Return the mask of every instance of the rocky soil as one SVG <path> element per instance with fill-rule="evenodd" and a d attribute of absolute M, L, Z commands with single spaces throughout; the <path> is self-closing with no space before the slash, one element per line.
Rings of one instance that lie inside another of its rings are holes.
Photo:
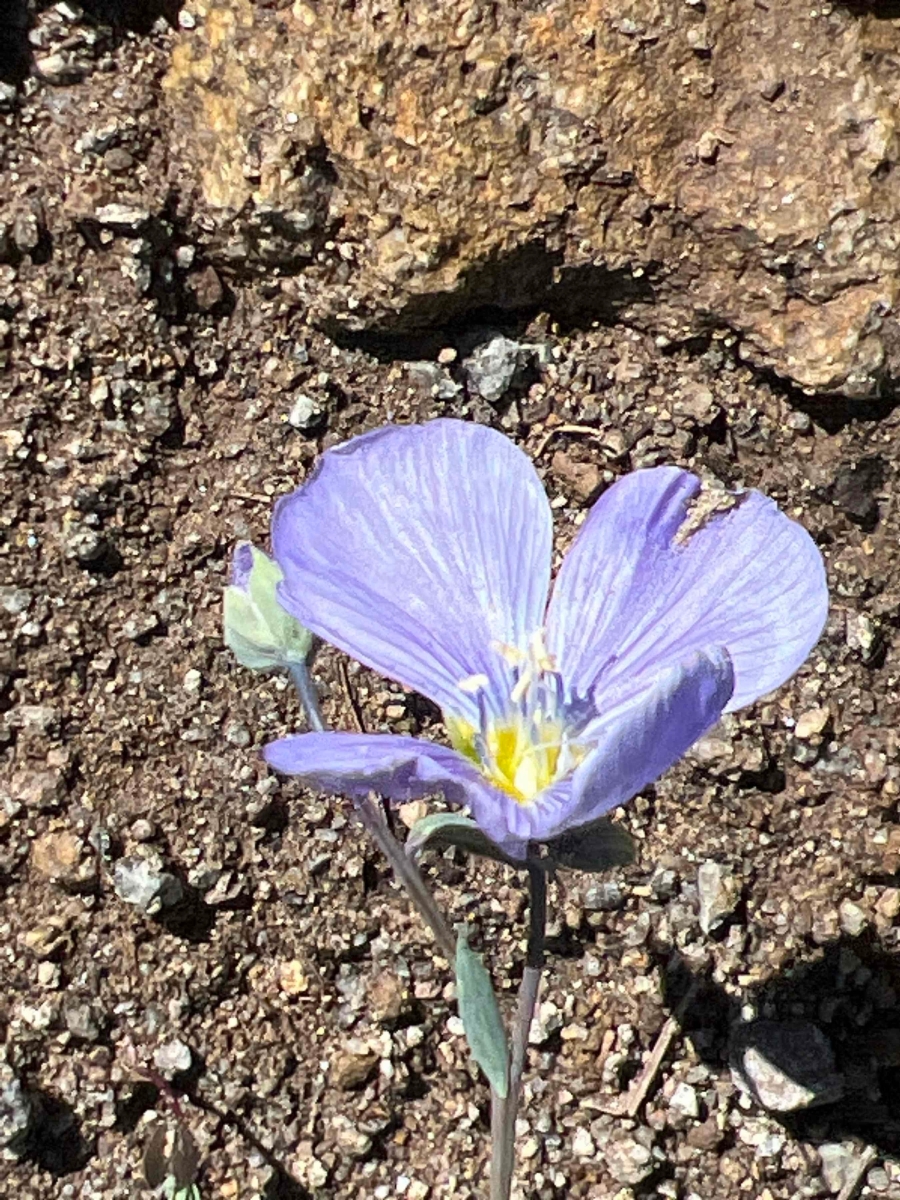
<path fill-rule="evenodd" d="M 895 408 L 896 80 L 900 38 L 893 5 L 635 4 L 331 4 L 21 3 L 0 14 L 0 439 L 5 487 L 0 530 L 0 1187 L 20 1198 L 131 1198 L 146 1183 L 144 1157 L 165 1129 L 196 1141 L 202 1198 L 474 1200 L 485 1195 L 488 1091 L 466 1053 L 448 967 L 341 801 L 316 799 L 266 772 L 258 746 L 303 721 L 286 681 L 242 671 L 221 647 L 221 594 L 236 539 L 265 540 L 273 499 L 303 480 L 322 448 L 387 421 L 455 415 L 501 427 L 533 456 L 551 495 L 563 545 L 600 491 L 628 469 L 667 461 L 770 493 L 811 530 L 827 559 L 834 604 L 821 644 L 791 685 L 721 726 L 621 815 L 640 846 L 636 864 L 600 877 L 562 872 L 552 887 L 551 965 L 531 1046 L 519 1131 L 519 1199 L 900 1197 L 900 692 L 895 632 L 900 622 L 900 416 Z M 513 872 L 446 853 L 426 868 L 451 919 L 470 924 L 511 1007 L 524 948 L 522 882 Z M 330 721 L 352 729 L 433 730 L 440 716 L 423 701 L 322 649 L 313 667 Z M 660 1064 L 636 1105 L 622 1105 L 657 1045 Z"/>

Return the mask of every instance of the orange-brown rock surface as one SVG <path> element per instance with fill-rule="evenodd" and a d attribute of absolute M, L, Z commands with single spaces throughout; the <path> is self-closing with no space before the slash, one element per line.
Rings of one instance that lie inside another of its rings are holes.
<path fill-rule="evenodd" d="M 213 256 L 236 269 L 278 268 L 317 320 L 358 329 L 407 330 L 483 306 L 544 307 L 563 318 L 604 319 L 615 313 L 674 341 L 726 326 L 737 333 L 741 356 L 812 391 L 869 396 L 900 373 L 900 334 L 895 316 L 900 203 L 895 173 L 900 71 L 900 23 L 860 11 L 791 0 L 776 5 L 757 0 L 496 0 L 362 0 L 256 4 L 248 0 L 191 0 L 165 83 L 175 169 L 194 181 Z"/>

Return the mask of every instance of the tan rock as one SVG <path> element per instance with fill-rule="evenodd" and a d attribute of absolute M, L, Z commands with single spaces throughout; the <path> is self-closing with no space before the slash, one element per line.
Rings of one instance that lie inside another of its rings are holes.
<path fill-rule="evenodd" d="M 15 773 L 9 782 L 8 793 L 14 803 L 22 805 L 33 812 L 52 808 L 57 805 L 65 790 L 65 781 L 62 771 L 58 769 L 44 770 L 23 769 Z"/>
<path fill-rule="evenodd" d="M 565 488 L 579 503 L 587 503 L 594 498 L 603 481 L 601 469 L 596 462 L 584 462 L 573 458 L 563 451 L 557 451 L 553 456 L 551 465 L 553 473 L 562 483 Z"/>
<path fill-rule="evenodd" d="M 830 710 L 826 707 L 818 707 L 803 712 L 798 718 L 794 730 L 795 736 L 800 740 L 808 740 L 821 734 L 825 729 L 830 719 Z"/>
<path fill-rule="evenodd" d="M 31 861 L 35 870 L 49 880 L 72 890 L 88 890 L 95 885 L 98 873 L 96 853 L 79 837 L 66 829 L 41 835 L 33 843 Z"/>
<path fill-rule="evenodd" d="M 352 1037 L 331 1059 L 329 1072 L 332 1083 L 341 1090 L 352 1090 L 363 1086 L 371 1077 L 377 1066 L 378 1058 L 368 1045 Z"/>
<path fill-rule="evenodd" d="M 393 971 L 387 970 L 378 974 L 373 980 L 367 994 L 367 1006 L 373 1017 L 380 1022 L 387 1024 L 397 1020 L 403 1011 L 408 1001 L 408 993 L 405 984 Z"/>
<path fill-rule="evenodd" d="M 278 981 L 281 991 L 287 995 L 293 997 L 303 994 L 308 991 L 309 982 L 302 963 L 298 960 L 288 960 L 279 964 L 278 971 Z"/>
<path fill-rule="evenodd" d="M 468 0 L 391 0 L 356 8 L 351 22 L 338 0 L 280 8 L 239 0 L 190 0 L 194 28 L 181 31 L 166 82 L 175 170 L 200 188 L 213 258 L 230 265 L 305 269 L 285 285 L 321 320 L 359 328 L 413 328 L 482 305 L 560 309 L 591 315 L 614 313 L 672 339 L 723 325 L 737 331 L 741 356 L 810 390 L 866 396 L 900 372 L 900 339 L 893 310 L 897 290 L 900 195 L 889 177 L 897 159 L 900 86 L 890 66 L 900 51 L 900 31 L 892 22 L 838 8 L 813 12 L 799 0 L 768 8 L 749 0 L 715 0 L 701 7 L 641 0 L 550 0 L 536 9 L 505 0 L 484 9 Z"/>
<path fill-rule="evenodd" d="M 427 802 L 422 800 L 416 800 L 399 805 L 397 809 L 397 814 L 401 822 L 407 829 L 411 829 L 417 822 L 427 816 L 431 810 Z"/>
<path fill-rule="evenodd" d="M 19 944 L 40 962 L 57 957 L 63 957 L 71 947 L 71 938 L 67 931 L 69 921 L 66 917 L 51 916 L 46 922 L 24 931 L 19 937 Z"/>

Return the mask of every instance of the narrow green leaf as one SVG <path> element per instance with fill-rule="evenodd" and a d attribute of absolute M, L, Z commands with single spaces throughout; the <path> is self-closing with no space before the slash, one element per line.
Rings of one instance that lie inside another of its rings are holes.
<path fill-rule="evenodd" d="M 405 845 L 407 855 L 416 860 L 425 849 L 443 849 L 449 846 L 455 846 L 467 852 L 511 865 L 517 865 L 483 833 L 479 826 L 470 818 L 456 812 L 440 812 L 426 816 L 415 823 L 409 833 Z"/>
<path fill-rule="evenodd" d="M 162 1189 L 165 1200 L 201 1200 L 199 1189 L 196 1184 L 189 1184 L 185 1186 L 179 1186 L 174 1176 L 170 1175 L 166 1179 L 163 1185 Z"/>
<path fill-rule="evenodd" d="M 618 866 L 630 865 L 635 859 L 635 843 L 621 824 L 611 822 L 608 818 L 602 818 L 594 822 L 570 830 L 546 843 L 547 857 L 540 861 L 544 864 L 596 873 Z"/>
<path fill-rule="evenodd" d="M 460 932 L 457 943 L 456 971 L 458 1008 L 472 1055 L 484 1072 L 495 1092 L 503 1099 L 508 1094 L 509 1056 L 507 1038 L 489 974 L 484 966 L 480 956 L 470 949 L 466 933 Z"/>

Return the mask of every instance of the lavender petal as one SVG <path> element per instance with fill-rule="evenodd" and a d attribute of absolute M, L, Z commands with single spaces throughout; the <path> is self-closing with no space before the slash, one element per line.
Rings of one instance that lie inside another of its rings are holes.
<path fill-rule="evenodd" d="M 560 570 L 548 611 L 548 643 L 569 686 L 582 695 L 592 695 L 601 708 L 606 690 L 651 679 L 661 669 L 685 661 L 692 653 L 714 646 L 725 646 L 733 663 L 736 685 L 727 709 L 741 708 L 780 685 L 798 669 L 820 636 L 827 612 L 827 591 L 822 556 L 808 533 L 759 492 L 744 492 L 730 510 L 712 515 L 691 534 L 685 524 L 689 504 L 700 494 L 700 481 L 689 473 L 671 466 L 632 472 L 610 488 L 595 505 Z"/>
<path fill-rule="evenodd" d="M 652 685 L 641 694 L 634 695 L 602 716 L 584 732 L 594 743 L 594 749 L 574 775 L 571 807 L 559 831 L 591 822 L 624 803 L 661 775 L 719 720 L 731 697 L 735 678 L 728 652 L 719 648 L 694 654 L 686 663 L 661 671 Z"/>
<path fill-rule="evenodd" d="M 422 426 L 389 426 L 325 452 L 311 481 L 277 505 L 273 526 L 273 551 L 285 577 L 278 594 L 282 604 L 308 628 L 364 663 L 422 693 L 452 713 L 475 718 L 477 711 L 472 695 L 460 692 L 459 682 L 476 675 L 496 676 L 499 643 L 523 647 L 542 622 L 549 582 L 552 532 L 549 504 L 531 461 L 504 436 L 486 427 L 454 420 L 437 420 Z"/>
<path fill-rule="evenodd" d="M 468 760 L 450 748 L 423 740 L 388 734 L 357 734 L 345 732 L 324 732 L 292 735 L 270 743 L 264 748 L 264 756 L 269 765 L 282 773 L 298 776 L 305 785 L 315 790 L 361 799 L 375 791 L 398 804 L 439 793 L 455 804 L 491 809 L 500 795 Z M 513 849 L 522 850 L 520 843 L 512 842 Z"/>

